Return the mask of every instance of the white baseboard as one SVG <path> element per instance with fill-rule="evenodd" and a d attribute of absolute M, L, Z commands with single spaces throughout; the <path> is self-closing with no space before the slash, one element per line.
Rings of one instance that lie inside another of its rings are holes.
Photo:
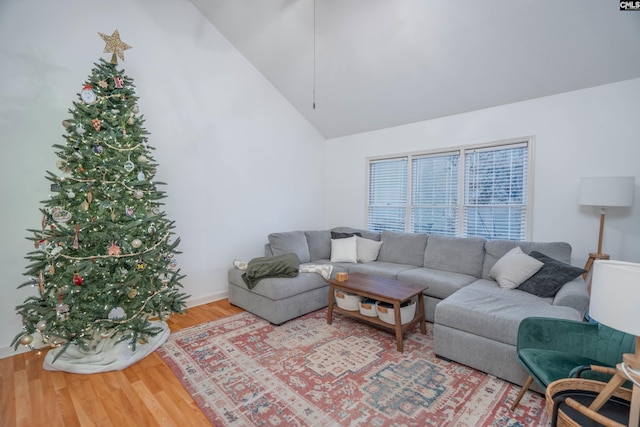
<path fill-rule="evenodd" d="M 190 299 L 186 301 L 188 308 L 194 307 L 223 299 L 228 298 L 228 291 L 225 291 L 214 294 L 211 294 L 203 297 L 195 298 Z M 31 351 L 28 347 L 21 345 L 15 350 L 11 347 L 0 347 L 0 359 L 9 357 L 29 351 Z"/>

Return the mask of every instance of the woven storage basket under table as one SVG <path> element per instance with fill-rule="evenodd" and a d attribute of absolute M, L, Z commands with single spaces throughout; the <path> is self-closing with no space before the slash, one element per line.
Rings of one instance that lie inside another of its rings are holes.
<path fill-rule="evenodd" d="M 339 308 L 350 311 L 359 311 L 359 302 L 361 297 L 350 293 L 339 290 L 335 290 L 334 294 L 336 303 Z"/>

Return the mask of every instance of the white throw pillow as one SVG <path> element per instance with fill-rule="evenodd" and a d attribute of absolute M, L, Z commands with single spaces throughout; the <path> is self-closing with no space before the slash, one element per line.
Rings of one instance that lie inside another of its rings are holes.
<path fill-rule="evenodd" d="M 489 276 L 497 281 L 499 286 L 504 289 L 515 289 L 526 280 L 532 276 L 541 269 L 544 264 L 535 258 L 524 253 L 519 246 L 516 246 L 496 262 L 489 272 Z"/>
<path fill-rule="evenodd" d="M 331 262 L 344 262 L 357 263 L 357 245 L 356 236 L 351 236 L 353 237 L 338 239 L 331 239 Z"/>
<path fill-rule="evenodd" d="M 367 262 L 375 261 L 377 259 L 381 246 L 383 242 L 364 238 L 356 236 L 357 248 L 357 261 L 362 263 Z"/>

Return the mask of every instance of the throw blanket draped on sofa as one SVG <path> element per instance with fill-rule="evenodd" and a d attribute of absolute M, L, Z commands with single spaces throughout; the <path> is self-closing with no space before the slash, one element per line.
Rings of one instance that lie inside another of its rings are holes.
<path fill-rule="evenodd" d="M 285 253 L 280 255 L 269 257 L 261 257 L 252 259 L 248 262 L 246 272 L 242 274 L 242 279 L 251 290 L 261 279 L 268 277 L 287 277 L 292 278 L 298 275 L 300 262 L 298 256 L 292 253 Z"/>

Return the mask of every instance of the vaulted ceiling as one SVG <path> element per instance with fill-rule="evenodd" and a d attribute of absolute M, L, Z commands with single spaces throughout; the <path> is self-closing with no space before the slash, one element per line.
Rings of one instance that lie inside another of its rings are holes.
<path fill-rule="evenodd" d="M 323 136 L 331 138 L 440 117 L 640 77 L 640 11 L 621 11 L 617 0 L 245 0 L 190 0 L 213 25 L 246 57 Z"/>

